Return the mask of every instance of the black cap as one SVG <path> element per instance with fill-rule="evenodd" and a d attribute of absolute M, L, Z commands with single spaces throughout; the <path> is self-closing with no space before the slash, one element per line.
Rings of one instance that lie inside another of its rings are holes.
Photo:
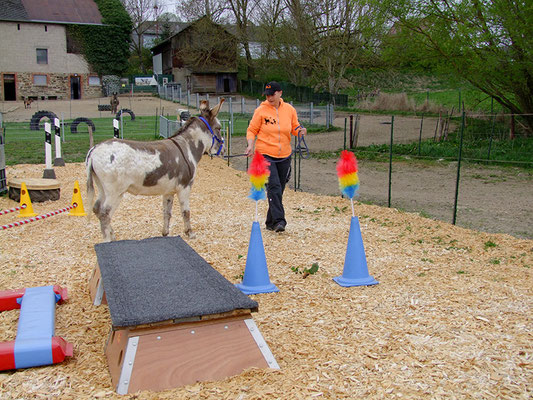
<path fill-rule="evenodd" d="M 277 91 L 281 91 L 282 89 L 279 83 L 275 81 L 271 81 L 265 85 L 265 88 L 263 94 L 266 95 L 272 95 Z"/>

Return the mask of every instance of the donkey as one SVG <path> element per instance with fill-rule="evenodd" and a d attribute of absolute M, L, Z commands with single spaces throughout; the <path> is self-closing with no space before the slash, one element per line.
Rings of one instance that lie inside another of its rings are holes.
<path fill-rule="evenodd" d="M 225 99 L 221 99 L 219 103 L 210 110 L 208 101 L 202 101 L 200 108 L 200 116 L 189 119 L 186 124 L 169 138 L 152 142 L 142 142 L 129 140 L 111 139 L 96 145 L 89 150 L 86 160 L 88 204 L 99 220 L 104 241 L 113 241 L 115 237 L 111 224 L 111 220 L 125 192 L 137 195 L 163 195 L 163 223 L 162 236 L 168 236 L 174 195 L 178 194 L 186 234 L 190 239 L 195 237 L 190 221 L 189 196 L 197 171 L 198 164 L 203 154 L 223 155 L 224 142 L 221 136 L 221 126 L 217 116 Z M 98 188 L 98 197 L 93 207 L 94 193 L 93 181 Z"/>
<path fill-rule="evenodd" d="M 110 101 L 111 108 L 111 112 L 112 114 L 116 114 L 118 111 L 119 101 L 117 92 L 113 92 L 112 97 Z"/>

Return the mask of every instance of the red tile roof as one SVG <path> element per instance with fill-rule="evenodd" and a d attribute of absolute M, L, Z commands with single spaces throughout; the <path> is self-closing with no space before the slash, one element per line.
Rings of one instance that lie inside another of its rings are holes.
<path fill-rule="evenodd" d="M 75 23 L 90 24 L 102 24 L 102 18 L 97 6 L 93 0 L 20 0 L 28 15 L 29 20 L 55 22 Z"/>

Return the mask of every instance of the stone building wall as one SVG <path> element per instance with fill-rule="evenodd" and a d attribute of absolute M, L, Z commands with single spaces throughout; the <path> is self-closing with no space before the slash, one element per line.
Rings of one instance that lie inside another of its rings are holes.
<path fill-rule="evenodd" d="M 89 85 L 88 76 L 96 76 L 91 73 L 89 65 L 81 54 L 67 53 L 66 30 L 65 25 L 50 23 L 18 22 L 0 21 L 0 100 L 4 100 L 4 75 L 15 76 L 16 99 L 20 100 L 27 97 L 67 99 L 71 98 L 70 76 L 80 76 L 80 98 L 93 98 L 102 96 L 101 82 L 94 85 Z M 37 58 L 37 49 L 45 49 L 47 53 L 47 62 L 41 64 Z M 47 76 L 46 85 L 35 85 L 33 81 L 34 75 Z"/>
<path fill-rule="evenodd" d="M 29 98 L 42 100 L 49 99 L 65 100 L 70 99 L 71 88 L 70 83 L 71 74 L 66 74 L 56 73 L 46 74 L 47 78 L 47 86 L 38 86 L 33 83 L 34 74 L 25 72 L 16 74 L 17 88 L 17 94 L 20 99 Z M 95 75 L 87 74 L 78 74 L 80 81 L 80 92 L 81 98 L 95 98 L 102 97 L 102 85 L 89 85 L 89 76 L 96 77 Z"/>

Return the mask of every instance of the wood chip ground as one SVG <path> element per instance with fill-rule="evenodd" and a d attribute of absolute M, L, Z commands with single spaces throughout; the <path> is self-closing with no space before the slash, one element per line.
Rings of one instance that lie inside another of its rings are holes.
<path fill-rule="evenodd" d="M 58 284 L 69 289 L 69 302 L 56 306 L 56 334 L 74 344 L 74 356 L 61 364 L 0 373 L 0 399 L 311 399 L 315 398 L 338 399 L 426 398 L 431 399 L 530 399 L 533 395 L 533 279 L 533 241 L 469 230 L 393 209 L 356 203 L 355 210 L 360 220 L 369 273 L 380 282 L 377 286 L 344 288 L 337 285 L 331 278 L 342 274 L 351 216 L 350 202 L 338 196 L 321 196 L 287 190 L 284 201 L 288 220 L 287 232 L 278 234 L 261 229 L 271 282 L 275 283 L 281 292 L 251 296 L 260 304 L 254 319 L 282 369 L 278 370 L 251 369 L 222 381 L 204 382 L 158 393 L 146 391 L 121 397 L 113 390 L 103 350 L 111 324 L 107 306 L 93 307 L 88 292 L 88 280 L 97 261 L 93 245 L 101 241 L 98 219 L 70 216 L 65 213 L 19 227 L 3 230 L 0 248 L 0 290 Z M 191 197 L 191 218 L 197 237 L 186 241 L 230 282 L 241 282 L 256 205 L 247 198 L 250 185 L 246 173 L 229 168 L 222 160 L 203 158 Z M 162 226 L 161 198 L 126 195 L 112 222 L 118 239 L 141 239 L 160 235 Z M 70 205 L 74 183 L 78 179 L 85 202 L 85 172 L 82 163 L 54 168 L 61 185 L 61 200 L 33 204 L 34 211 L 41 215 Z M 0 312 L 0 341 L 15 339 L 19 310 Z M 42 178 L 43 165 L 19 165 L 6 168 L 8 178 Z M 171 226 L 171 236 L 184 234 L 177 200 Z M 319 264 L 318 273 L 304 277 L 299 272 L 315 263 Z M 17 212 L 2 216 L 3 225 L 21 219 Z M 6 197 L 1 197 L 1 210 L 19 205 Z M 266 202 L 259 202 L 260 222 L 264 221 Z"/>

